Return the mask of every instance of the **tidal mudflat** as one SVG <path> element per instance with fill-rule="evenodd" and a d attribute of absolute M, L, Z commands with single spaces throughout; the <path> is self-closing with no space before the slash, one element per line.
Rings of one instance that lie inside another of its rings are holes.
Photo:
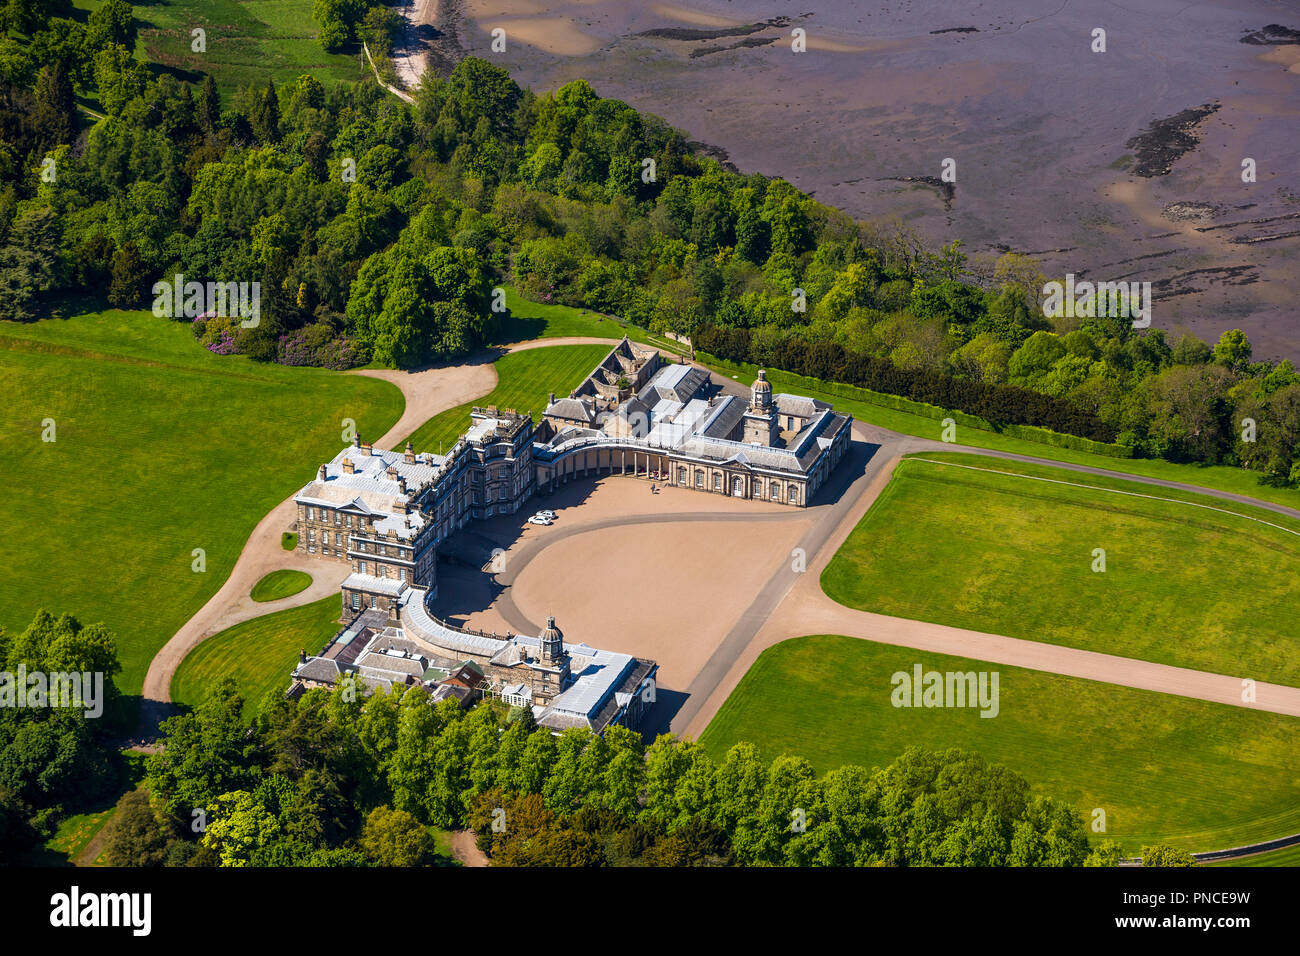
<path fill-rule="evenodd" d="M 584 77 L 600 92 L 660 115 L 743 170 L 778 175 L 862 220 L 906 222 L 933 246 L 960 238 L 969 254 L 990 257 L 1007 250 L 1034 254 L 1048 275 L 1153 282 L 1155 328 L 1192 331 L 1212 341 L 1226 328 L 1244 328 L 1260 357 L 1300 357 L 1300 325 L 1295 310 L 1300 274 L 1300 5 L 1234 0 L 1189 5 L 1179 0 L 1134 0 L 1123 7 L 1097 0 L 1062 3 L 1027 0 L 866 3 L 849 0 L 807 0 L 796 5 L 758 0 L 680 0 L 674 3 L 629 3 L 616 0 L 441 0 L 437 18 L 443 44 L 501 62 L 524 84 L 542 92 Z M 944 158 L 956 159 L 958 180 L 950 190 L 936 187 Z M 806 31 L 807 52 L 792 53 L 791 32 Z M 493 53 L 491 30 L 506 30 L 506 51 Z M 1093 52 L 1095 29 L 1106 30 L 1106 52 Z M 1256 182 L 1241 181 L 1245 159 L 1254 159 Z"/>

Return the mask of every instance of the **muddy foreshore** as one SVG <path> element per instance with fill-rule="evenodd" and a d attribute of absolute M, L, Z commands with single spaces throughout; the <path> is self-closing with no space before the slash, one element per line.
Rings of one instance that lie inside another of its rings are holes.
<path fill-rule="evenodd" d="M 584 77 L 601 93 L 663 117 L 737 169 L 784 177 L 819 199 L 864 220 L 903 220 L 933 247 L 959 238 L 972 256 L 994 257 L 1006 249 L 1034 254 L 1047 274 L 1151 281 L 1157 292 L 1152 325 L 1215 340 L 1226 328 L 1244 328 L 1260 357 L 1300 357 L 1300 324 L 1293 306 L 1300 294 L 1300 231 L 1292 217 L 1300 210 L 1300 13 L 1263 0 L 1219 0 L 1191 7 L 1177 0 L 1136 0 L 1126 9 L 1098 0 L 1046 6 L 1037 0 L 1001 0 L 993 13 L 977 0 L 870 5 L 852 0 L 806 0 L 796 7 L 750 0 L 684 0 L 633 4 L 611 0 L 440 0 L 436 63 L 472 53 L 500 62 L 522 84 L 541 92 Z M 944 159 L 956 160 L 958 181 L 935 188 Z M 506 29 L 506 52 L 490 50 L 492 28 Z M 804 30 L 806 53 L 791 49 L 795 29 Z M 1094 52 L 1097 29 L 1105 30 L 1105 52 Z M 1242 180 L 1246 159 L 1253 160 L 1255 181 Z"/>

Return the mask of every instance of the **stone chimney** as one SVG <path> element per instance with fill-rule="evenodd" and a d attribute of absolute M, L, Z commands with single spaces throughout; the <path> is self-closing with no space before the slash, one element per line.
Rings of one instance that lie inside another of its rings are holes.
<path fill-rule="evenodd" d="M 327 476 L 327 468 L 325 464 L 321 464 L 318 473 L 318 480 L 325 481 Z"/>
<path fill-rule="evenodd" d="M 373 447 L 370 442 L 362 442 L 360 445 L 360 450 L 364 455 L 368 456 L 372 455 Z"/>
<path fill-rule="evenodd" d="M 361 439 L 358 433 L 357 435 L 354 436 L 354 446 L 360 449 L 361 445 Z"/>
<path fill-rule="evenodd" d="M 300 663 L 304 665 L 307 661 L 307 656 L 305 652 L 305 648 L 300 649 Z"/>
<path fill-rule="evenodd" d="M 342 465 L 344 474 L 355 474 L 355 468 L 354 464 L 350 458 L 344 458 Z"/>
<path fill-rule="evenodd" d="M 408 440 L 405 447 L 405 453 L 404 458 L 406 463 L 413 464 L 416 462 L 416 457 L 413 448 L 412 442 Z"/>
<path fill-rule="evenodd" d="M 548 404 L 553 405 L 556 399 L 554 391 L 549 393 Z"/>
<path fill-rule="evenodd" d="M 407 485 L 405 477 L 399 476 L 397 480 L 400 494 L 405 495 L 407 492 Z"/>

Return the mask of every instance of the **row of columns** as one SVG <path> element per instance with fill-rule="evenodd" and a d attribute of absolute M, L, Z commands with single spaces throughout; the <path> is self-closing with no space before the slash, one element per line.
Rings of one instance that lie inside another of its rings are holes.
<path fill-rule="evenodd" d="M 561 459 L 558 472 L 552 474 L 549 486 L 554 487 L 575 478 L 584 478 L 594 474 L 605 473 L 649 477 L 654 473 L 661 475 L 659 479 L 670 485 L 678 486 L 677 476 L 673 469 L 684 466 L 687 470 L 687 481 L 682 487 L 733 496 L 735 482 L 738 478 L 743 482 L 741 497 L 750 498 L 754 497 L 752 476 L 732 474 L 722 470 L 722 486 L 719 490 L 712 487 L 711 471 L 705 468 L 705 484 L 699 489 L 693 484 L 699 465 L 675 465 L 666 455 L 620 449 L 618 463 L 600 464 L 600 450 L 595 450 L 596 464 L 590 464 L 588 455 L 573 455 L 566 459 Z M 789 504 L 789 484 L 783 486 L 778 503 Z M 811 494 L 815 489 L 807 487 L 801 489 L 801 494 Z M 803 505 L 805 501 L 801 500 L 793 503 Z"/>

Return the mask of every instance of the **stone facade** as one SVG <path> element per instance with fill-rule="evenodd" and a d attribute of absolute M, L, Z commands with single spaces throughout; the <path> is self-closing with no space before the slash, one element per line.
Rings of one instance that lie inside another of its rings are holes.
<path fill-rule="evenodd" d="M 650 371 L 638 391 L 615 401 L 585 382 L 567 398 L 551 402 L 546 411 L 534 451 L 538 488 L 546 491 L 570 480 L 612 474 L 637 476 L 693 490 L 806 507 L 850 448 L 852 417 L 835 413 L 829 404 L 801 396 L 774 395 L 763 371 L 759 372 L 747 404 L 738 397 L 714 395 L 708 372 L 693 366 L 665 366 L 643 357 L 640 369 Z M 610 355 L 623 357 L 640 354 L 625 340 Z M 592 375 L 600 377 L 611 362 L 608 358 Z"/>
<path fill-rule="evenodd" d="M 535 471 L 531 459 L 533 425 L 531 416 L 509 409 L 475 408 L 470 429 L 446 455 L 416 454 L 409 442 L 403 454 L 377 449 L 359 439 L 318 470 L 317 478 L 297 494 L 298 551 L 325 559 L 349 562 L 351 572 L 342 588 L 343 617 L 369 609 L 384 609 L 395 621 L 399 596 L 408 585 L 437 593 L 437 544 L 471 519 L 516 512 L 534 492 Z"/>

